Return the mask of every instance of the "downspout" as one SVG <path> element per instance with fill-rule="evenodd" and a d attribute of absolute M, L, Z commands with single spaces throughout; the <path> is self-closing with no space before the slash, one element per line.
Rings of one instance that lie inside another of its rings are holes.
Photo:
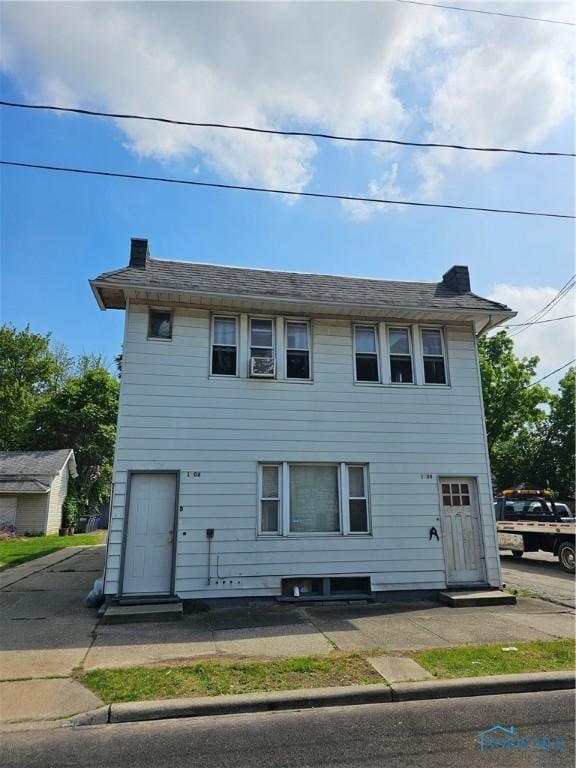
<path fill-rule="evenodd" d="M 492 315 L 489 315 L 488 321 L 485 324 L 476 335 L 476 339 L 480 338 L 488 327 L 492 324 Z"/>

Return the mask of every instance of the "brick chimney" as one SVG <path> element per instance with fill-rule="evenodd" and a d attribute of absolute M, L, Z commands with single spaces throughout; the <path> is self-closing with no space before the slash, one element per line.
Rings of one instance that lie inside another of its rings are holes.
<path fill-rule="evenodd" d="M 465 293 L 470 292 L 470 284 L 469 271 L 467 266 L 453 266 L 443 275 L 442 282 L 455 293 Z"/>
<path fill-rule="evenodd" d="M 145 269 L 150 258 L 150 256 L 147 239 L 139 238 L 131 238 L 131 244 L 129 266 L 137 268 Z"/>

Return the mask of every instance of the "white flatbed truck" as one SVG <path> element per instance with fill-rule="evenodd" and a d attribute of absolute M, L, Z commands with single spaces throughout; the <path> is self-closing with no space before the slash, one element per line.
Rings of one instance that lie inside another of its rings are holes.
<path fill-rule="evenodd" d="M 546 551 L 558 557 L 560 567 L 570 573 L 575 573 L 575 555 L 576 521 L 565 504 L 555 503 L 548 491 L 538 490 L 512 490 L 504 492 L 495 502 L 497 532 L 499 549 L 511 551 L 515 557 L 520 557 L 526 552 Z"/>

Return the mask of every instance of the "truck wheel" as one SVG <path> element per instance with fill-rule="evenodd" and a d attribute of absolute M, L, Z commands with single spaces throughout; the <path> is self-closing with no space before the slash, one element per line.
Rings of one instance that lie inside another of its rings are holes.
<path fill-rule="evenodd" d="M 558 549 L 558 554 L 560 566 L 566 571 L 570 573 L 575 573 L 575 547 L 574 543 L 567 541 L 561 543 Z"/>
<path fill-rule="evenodd" d="M 514 558 L 521 558 L 524 554 L 524 552 L 522 551 L 512 550 L 512 554 Z"/>

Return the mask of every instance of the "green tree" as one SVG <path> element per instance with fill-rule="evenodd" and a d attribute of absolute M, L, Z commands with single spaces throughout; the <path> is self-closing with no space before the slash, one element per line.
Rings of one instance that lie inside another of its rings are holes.
<path fill-rule="evenodd" d="M 546 412 L 542 407 L 550 400 L 549 389 L 538 384 L 529 386 L 534 375 L 539 358 L 535 357 L 519 359 L 514 353 L 513 342 L 503 330 L 490 337 L 482 337 L 479 341 L 479 356 L 488 443 L 492 458 L 497 443 L 506 443 L 518 434 L 520 430 L 540 423 L 546 416 Z"/>
<path fill-rule="evenodd" d="M 552 396 L 549 416 L 546 421 L 545 429 L 541 431 L 541 444 L 540 451 L 536 458 L 537 464 L 542 467 L 551 487 L 559 493 L 563 498 L 573 498 L 575 493 L 575 479 L 574 475 L 575 459 L 575 407 L 576 385 L 576 368 L 571 368 L 559 382 L 559 394 Z"/>
<path fill-rule="evenodd" d="M 15 450 L 23 448 L 22 440 L 38 404 L 61 386 L 66 376 L 71 361 L 60 347 L 54 351 L 50 351 L 50 334 L 44 335 L 31 332 L 28 326 L 20 331 L 10 325 L 1 325 L 0 330 L 0 450 Z"/>
<path fill-rule="evenodd" d="M 78 472 L 77 488 L 81 506 L 92 506 L 102 501 L 108 494 L 112 468 L 118 407 L 119 383 L 105 368 L 87 366 L 84 373 L 69 378 L 62 389 L 45 400 L 36 411 L 28 435 L 28 443 L 31 448 L 50 449 L 69 447 L 74 449 Z"/>

